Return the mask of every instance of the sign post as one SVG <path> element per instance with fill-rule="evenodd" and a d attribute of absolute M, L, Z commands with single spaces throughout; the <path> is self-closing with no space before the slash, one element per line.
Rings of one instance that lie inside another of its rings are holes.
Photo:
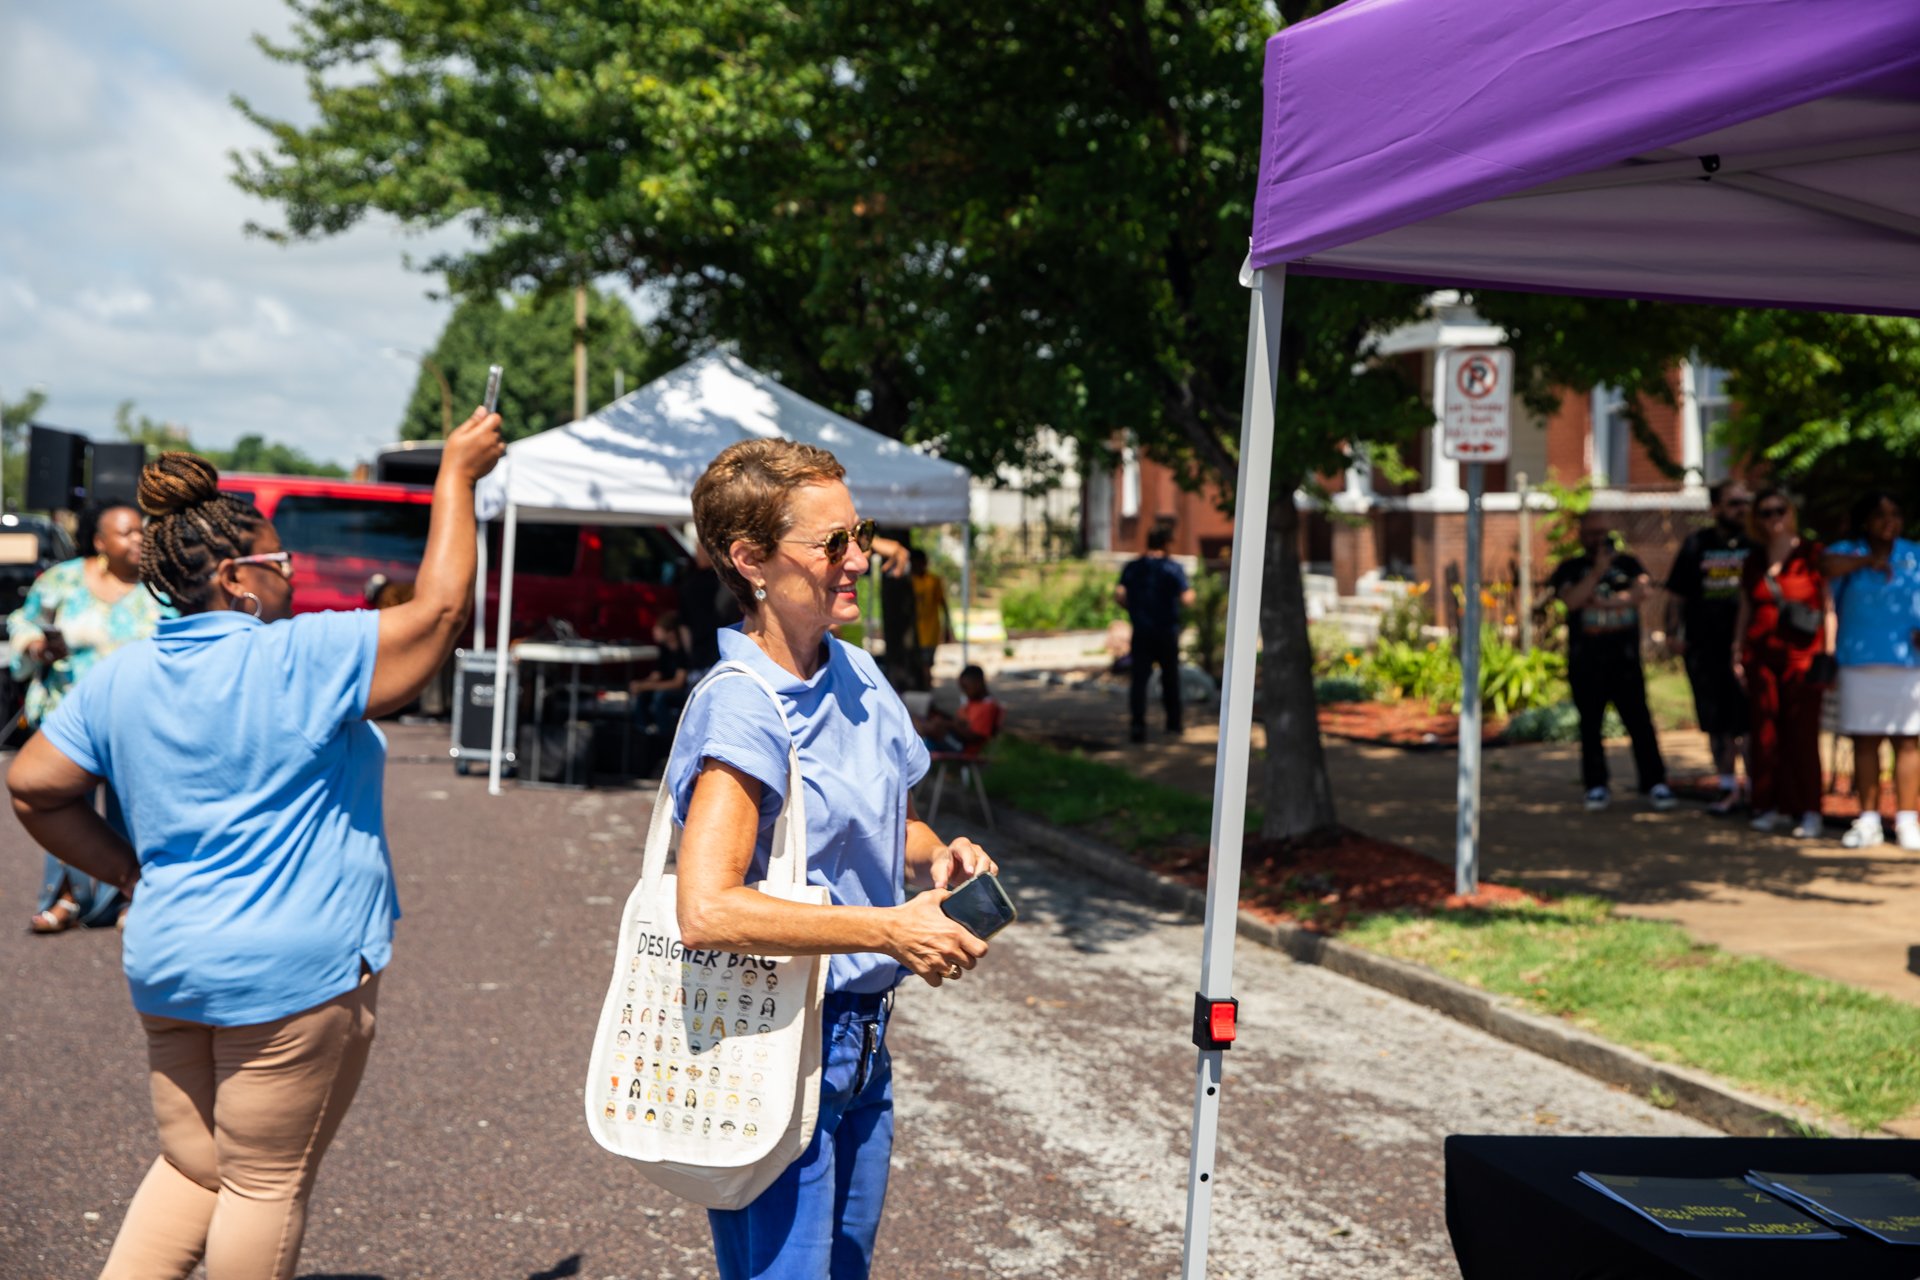
<path fill-rule="evenodd" d="M 1480 699 L 1481 581 L 1484 469 L 1487 462 L 1505 462 L 1510 456 L 1511 351 L 1504 349 L 1454 349 L 1446 352 L 1442 423 L 1444 456 L 1466 463 L 1467 508 L 1461 648 L 1462 688 L 1458 741 L 1456 856 L 1456 893 L 1466 896 L 1477 892 L 1482 735 Z"/>

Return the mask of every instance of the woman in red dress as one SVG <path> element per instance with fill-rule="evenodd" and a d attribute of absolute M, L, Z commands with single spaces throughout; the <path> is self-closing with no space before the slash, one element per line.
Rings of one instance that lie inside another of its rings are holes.
<path fill-rule="evenodd" d="M 1797 817 L 1796 837 L 1815 838 L 1821 834 L 1819 737 L 1824 684 L 1815 679 L 1815 658 L 1827 651 L 1830 608 L 1819 545 L 1799 537 L 1796 507 L 1782 490 L 1768 487 L 1756 498 L 1750 519 L 1756 550 L 1745 563 L 1733 658 L 1735 673 L 1748 690 L 1751 718 L 1749 770 L 1753 781 L 1753 828 L 1767 833 Z"/>

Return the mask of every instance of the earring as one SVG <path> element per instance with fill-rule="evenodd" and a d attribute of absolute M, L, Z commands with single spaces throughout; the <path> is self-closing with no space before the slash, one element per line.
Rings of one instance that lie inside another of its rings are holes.
<path fill-rule="evenodd" d="M 249 591 L 240 593 L 240 598 L 251 602 L 251 607 L 246 610 L 250 616 L 257 619 L 261 617 L 262 609 L 262 604 L 258 596 Z"/>
<path fill-rule="evenodd" d="M 767 593 L 765 587 L 756 587 L 754 594 L 755 601 L 764 601 L 767 597 Z"/>

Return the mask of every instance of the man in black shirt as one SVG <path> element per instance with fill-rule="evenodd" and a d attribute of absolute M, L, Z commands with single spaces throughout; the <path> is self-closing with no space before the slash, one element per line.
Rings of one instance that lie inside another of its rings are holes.
<path fill-rule="evenodd" d="M 717 631 L 742 619 L 739 605 L 714 568 L 704 546 L 696 542 L 693 562 L 679 584 L 679 617 L 688 641 L 685 663 L 690 684 L 697 683 L 707 670 L 719 662 Z"/>
<path fill-rule="evenodd" d="M 1167 555 L 1172 531 L 1159 527 L 1148 533 L 1147 554 L 1124 566 L 1115 594 L 1118 602 L 1128 611 L 1132 624 L 1130 663 L 1131 740 L 1145 742 L 1147 688 L 1153 666 L 1160 667 L 1162 679 L 1162 698 L 1168 734 L 1179 735 L 1183 730 L 1179 662 L 1179 642 L 1182 606 L 1191 606 L 1196 598 L 1183 569 Z"/>
<path fill-rule="evenodd" d="M 1691 534 L 1681 545 L 1668 579 L 1667 635 L 1669 649 L 1684 660 L 1701 729 L 1708 734 L 1722 794 L 1711 810 L 1723 814 L 1734 810 L 1742 796 L 1735 766 L 1748 725 L 1747 693 L 1733 673 L 1731 658 L 1744 564 L 1754 545 L 1745 532 L 1752 494 L 1738 482 L 1723 482 L 1710 488 L 1712 525 Z"/>
<path fill-rule="evenodd" d="M 1588 811 L 1606 809 L 1611 798 L 1602 727 L 1609 702 L 1616 708 L 1631 738 L 1640 789 L 1655 809 L 1672 809 L 1676 799 L 1667 784 L 1664 765 L 1647 705 L 1640 650 L 1640 608 L 1651 589 L 1648 573 L 1637 559 L 1618 550 L 1617 539 L 1603 517 L 1589 512 L 1581 521 L 1583 554 L 1559 564 L 1549 581 L 1568 612 L 1568 676 L 1580 723 L 1583 783 Z"/>

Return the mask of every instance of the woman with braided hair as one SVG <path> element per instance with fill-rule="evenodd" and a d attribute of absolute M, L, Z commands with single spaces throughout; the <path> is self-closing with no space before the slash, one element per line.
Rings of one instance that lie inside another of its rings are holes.
<path fill-rule="evenodd" d="M 378 975 L 388 963 L 398 909 L 382 811 L 383 735 L 368 721 L 410 703 L 452 650 L 474 591 L 474 485 L 502 455 L 498 416 L 479 410 L 447 439 L 414 599 L 384 610 L 290 615 L 292 564 L 273 527 L 245 500 L 218 492 L 215 468 L 191 454 L 169 452 L 143 470 L 138 497 L 147 515 L 141 580 L 182 616 L 162 622 L 154 639 L 122 648 L 76 686 L 17 757 L 7 776 L 15 811 L 30 834 L 63 861 L 131 896 L 122 960 L 148 1041 L 151 1093 L 163 1148 L 134 1197 L 102 1274 L 105 1279 L 185 1277 L 203 1260 L 209 1280 L 281 1280 L 294 1274 L 315 1170 L 355 1094 L 373 1037 Z M 85 800 L 104 778 L 121 799 L 129 836 L 119 836 Z"/>

